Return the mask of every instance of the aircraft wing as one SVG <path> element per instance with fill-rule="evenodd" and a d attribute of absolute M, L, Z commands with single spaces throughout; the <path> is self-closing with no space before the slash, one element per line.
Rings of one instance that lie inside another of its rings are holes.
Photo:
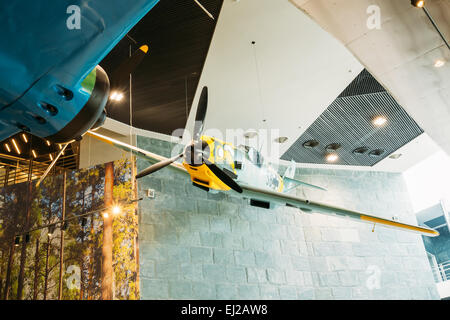
<path fill-rule="evenodd" d="M 313 212 L 347 218 L 375 225 L 379 225 L 417 233 L 427 236 L 434 237 L 440 235 L 437 231 L 426 227 L 416 226 L 376 216 L 332 206 L 318 202 L 314 202 L 294 196 L 269 190 L 257 188 L 245 185 L 240 185 L 243 191 L 242 196 L 263 201 L 267 201 L 298 208 L 305 212 Z M 168 158 L 147 151 L 108 137 L 99 134 L 88 130 L 89 135 L 104 142 L 119 148 L 123 150 L 131 152 L 136 155 L 147 160 L 152 163 L 167 160 Z M 179 163 L 174 162 L 170 166 L 188 174 L 187 170 Z"/>
<path fill-rule="evenodd" d="M 168 160 L 168 158 L 162 156 L 136 147 L 117 140 L 97 133 L 92 131 L 88 131 L 87 134 L 92 137 L 109 144 L 114 146 L 125 151 L 132 152 L 133 154 L 146 160 L 153 164 L 154 163 L 166 160 Z M 181 163 L 175 162 L 170 165 L 170 166 L 182 172 L 188 173 Z"/>
<path fill-rule="evenodd" d="M 365 222 L 374 225 L 380 225 L 397 229 L 418 233 L 427 236 L 434 237 L 439 235 L 438 231 L 425 227 L 417 226 L 404 223 L 372 215 L 331 206 L 323 203 L 309 201 L 298 197 L 273 191 L 251 187 L 244 185 L 240 185 L 243 190 L 242 196 L 263 201 L 268 201 L 289 206 L 298 208 L 305 212 L 313 212 L 330 215 L 346 218 L 350 218 L 361 222 Z"/>

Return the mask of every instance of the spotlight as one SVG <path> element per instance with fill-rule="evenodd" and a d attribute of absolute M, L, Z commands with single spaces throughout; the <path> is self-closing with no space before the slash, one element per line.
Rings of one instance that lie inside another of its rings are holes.
<path fill-rule="evenodd" d="M 388 120 L 384 117 L 382 116 L 379 116 L 375 117 L 372 121 L 372 122 L 375 126 L 380 127 L 384 125 L 387 121 Z"/>
<path fill-rule="evenodd" d="M 25 143 L 29 142 L 28 141 L 27 136 L 24 134 L 22 134 L 22 137 Z"/>
<path fill-rule="evenodd" d="M 50 146 L 51 145 L 50 141 L 46 140 L 45 140 L 47 145 Z"/>
<path fill-rule="evenodd" d="M 15 239 L 14 244 L 17 248 L 19 246 L 20 242 L 20 236 L 16 236 Z"/>
<path fill-rule="evenodd" d="M 113 91 L 110 96 L 110 99 L 114 101 L 120 101 L 122 100 L 124 96 L 123 93 L 115 91 Z"/>
<path fill-rule="evenodd" d="M 35 150 L 32 150 L 33 157 L 36 158 L 37 158 L 37 154 L 36 154 Z"/>
<path fill-rule="evenodd" d="M 120 214 L 121 210 L 121 209 L 120 207 L 116 205 L 116 206 L 113 207 L 112 212 L 114 215 Z"/>
<path fill-rule="evenodd" d="M 53 161 L 53 157 L 52 154 L 49 154 L 50 160 Z"/>
<path fill-rule="evenodd" d="M 425 1 L 423 0 L 411 0 L 411 5 L 413 5 L 415 7 L 419 8 L 423 8 L 425 4 Z"/>
<path fill-rule="evenodd" d="M 4 145 L 8 152 L 11 152 L 11 150 L 8 144 L 6 142 L 5 145 Z"/>
<path fill-rule="evenodd" d="M 53 234 L 55 230 L 55 225 L 52 225 L 48 227 L 48 236 L 51 237 L 52 237 Z"/>
<path fill-rule="evenodd" d="M 338 156 L 336 153 L 331 153 L 327 155 L 326 158 L 327 162 L 333 162 L 337 161 L 339 157 Z"/>
<path fill-rule="evenodd" d="M 442 60 L 439 59 L 435 61 L 434 66 L 435 68 L 439 68 L 445 65 L 445 62 L 446 61 Z"/>

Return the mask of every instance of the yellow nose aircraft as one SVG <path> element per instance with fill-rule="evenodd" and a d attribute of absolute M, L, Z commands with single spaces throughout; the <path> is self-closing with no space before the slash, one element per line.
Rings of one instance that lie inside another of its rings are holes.
<path fill-rule="evenodd" d="M 268 209 L 278 206 L 287 206 L 297 208 L 304 212 L 313 213 L 319 213 L 354 219 L 362 222 L 409 231 L 432 237 L 440 235 L 437 231 L 426 227 L 412 225 L 381 217 L 331 206 L 323 203 L 314 202 L 291 195 L 286 193 L 298 186 L 304 186 L 324 190 L 323 188 L 293 179 L 295 172 L 295 163 L 292 163 L 283 176 L 279 175 L 262 156 L 256 149 L 246 146 L 236 147 L 229 143 L 221 141 L 212 137 L 202 135 L 207 108 L 208 94 L 207 87 L 204 87 L 199 100 L 195 121 L 193 141 L 185 147 L 182 153 L 170 159 L 127 144 L 91 131 L 87 133 L 93 137 L 143 158 L 153 164 L 138 174 L 135 178 L 141 178 L 168 166 L 188 174 L 194 186 L 209 192 L 236 192 L 245 198 L 250 199 L 250 205 Z M 183 163 L 178 162 L 181 158 Z"/>

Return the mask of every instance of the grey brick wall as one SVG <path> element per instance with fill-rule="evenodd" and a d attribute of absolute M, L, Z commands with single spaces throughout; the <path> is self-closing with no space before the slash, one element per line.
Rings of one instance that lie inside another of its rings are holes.
<path fill-rule="evenodd" d="M 140 237 L 141 299 L 439 299 L 428 263 L 422 241 L 419 235 L 378 227 L 372 232 L 373 226 L 348 220 L 315 214 L 302 213 L 296 209 L 284 207 L 269 210 L 252 207 L 231 193 L 212 195 L 192 186 L 189 179 L 174 170 L 166 169 L 140 180 L 138 184 L 140 196 L 144 196 L 139 205 Z M 388 217 L 398 215 L 401 221 L 415 223 L 406 189 L 401 175 L 378 172 L 362 172 L 343 170 L 297 169 L 296 178 L 326 187 L 328 192 L 310 189 L 297 189 L 297 195 L 347 208 Z M 166 156 L 170 155 L 171 143 L 142 137 L 137 137 L 138 146 Z M 150 199 L 145 197 L 145 190 L 150 188 L 156 190 L 156 198 Z M 138 171 L 149 165 L 138 159 Z"/>

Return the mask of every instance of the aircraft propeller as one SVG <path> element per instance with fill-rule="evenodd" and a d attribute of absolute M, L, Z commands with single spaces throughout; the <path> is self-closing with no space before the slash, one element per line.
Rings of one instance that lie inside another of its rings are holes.
<path fill-rule="evenodd" d="M 111 89 L 113 90 L 120 87 L 128 85 L 129 76 L 139 65 L 142 61 L 146 55 L 148 51 L 148 45 L 143 45 L 138 49 L 129 57 L 122 62 L 112 73 L 110 77 L 111 81 Z"/>
<path fill-rule="evenodd" d="M 232 189 L 239 193 L 242 193 L 242 189 L 232 178 L 216 165 L 208 160 L 209 154 L 205 154 L 204 144 L 200 139 L 203 132 L 208 102 L 208 90 L 205 85 L 202 90 L 196 113 L 193 136 L 193 142 L 185 148 L 184 152 L 174 157 L 157 163 L 150 166 L 136 175 L 136 178 L 141 178 L 147 175 L 155 172 L 173 163 L 181 157 L 185 157 L 186 161 L 197 165 L 204 163 L 222 182 Z"/>

